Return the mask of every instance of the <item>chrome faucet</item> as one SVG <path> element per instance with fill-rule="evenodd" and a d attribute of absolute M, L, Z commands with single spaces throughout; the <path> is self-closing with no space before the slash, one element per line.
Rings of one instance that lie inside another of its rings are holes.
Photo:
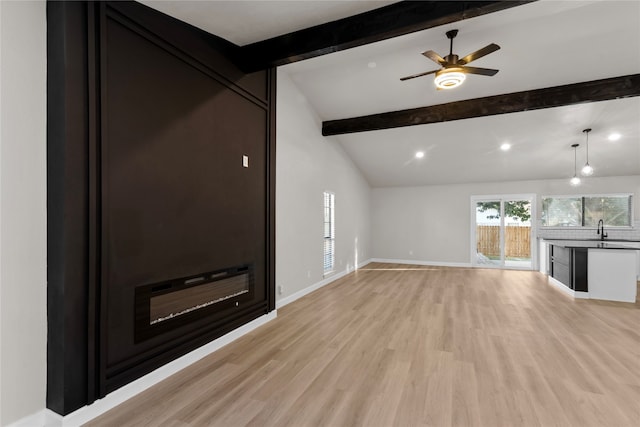
<path fill-rule="evenodd" d="M 609 235 L 604 232 L 604 224 L 603 219 L 600 219 L 598 223 L 598 225 L 597 234 L 600 235 L 600 240 L 604 240 Z"/>

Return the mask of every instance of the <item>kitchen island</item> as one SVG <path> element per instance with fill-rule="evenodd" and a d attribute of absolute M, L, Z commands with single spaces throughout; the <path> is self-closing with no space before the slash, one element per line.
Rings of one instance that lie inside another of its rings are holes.
<path fill-rule="evenodd" d="M 576 298 L 584 298 L 626 302 L 635 302 L 637 295 L 637 279 L 640 274 L 640 242 L 634 241 L 569 240 L 540 239 L 540 271 L 549 276 L 549 283 L 557 287 L 564 292 Z"/>

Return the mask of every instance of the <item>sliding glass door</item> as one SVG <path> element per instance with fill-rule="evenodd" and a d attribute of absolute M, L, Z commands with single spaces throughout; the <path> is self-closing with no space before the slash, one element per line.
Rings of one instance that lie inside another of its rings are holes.
<path fill-rule="evenodd" d="M 473 228 L 475 229 L 475 245 L 476 249 L 475 256 L 475 264 L 487 266 L 502 266 L 503 248 L 502 242 L 504 238 L 501 217 L 501 200 L 484 200 L 473 202 L 474 207 L 475 223 Z"/>
<path fill-rule="evenodd" d="M 480 267 L 508 268 L 521 269 L 533 269 L 534 263 L 533 219 L 535 195 L 519 195 L 517 196 L 506 196 L 488 197 L 474 196 L 471 201 L 472 215 L 471 240 L 472 250 L 472 265 Z"/>

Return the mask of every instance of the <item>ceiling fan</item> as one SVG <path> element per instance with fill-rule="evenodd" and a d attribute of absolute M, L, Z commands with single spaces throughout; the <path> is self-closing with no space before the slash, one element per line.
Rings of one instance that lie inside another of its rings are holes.
<path fill-rule="evenodd" d="M 475 67 L 470 67 L 466 65 L 471 62 L 500 49 L 500 46 L 494 43 L 488 45 L 480 49 L 461 58 L 457 55 L 453 54 L 453 39 L 458 35 L 458 29 L 447 31 L 446 35 L 450 42 L 450 53 L 443 58 L 435 52 L 431 50 L 426 51 L 421 54 L 442 66 L 442 69 L 433 70 L 404 77 L 400 79 L 402 81 L 435 73 L 435 83 L 438 89 L 450 89 L 459 86 L 465 79 L 465 74 L 475 74 L 487 76 L 493 76 L 500 70 Z"/>

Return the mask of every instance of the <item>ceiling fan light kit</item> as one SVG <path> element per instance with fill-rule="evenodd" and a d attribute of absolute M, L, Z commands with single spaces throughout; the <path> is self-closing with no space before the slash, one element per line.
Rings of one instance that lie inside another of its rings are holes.
<path fill-rule="evenodd" d="M 466 77 L 460 68 L 449 68 L 436 72 L 436 76 L 434 81 L 437 88 L 442 89 L 451 89 L 456 87 L 462 84 Z"/>
<path fill-rule="evenodd" d="M 430 50 L 423 52 L 422 55 L 439 64 L 442 68 L 438 70 L 433 70 L 404 77 L 399 80 L 403 81 L 431 74 L 435 74 L 435 84 L 438 89 L 451 89 L 457 87 L 463 83 L 467 74 L 475 74 L 487 76 L 493 76 L 500 70 L 466 66 L 467 64 L 493 52 L 500 49 L 498 45 L 493 43 L 462 58 L 457 55 L 453 54 L 453 39 L 457 36 L 458 30 L 449 30 L 446 35 L 450 42 L 450 53 L 444 58 L 435 52 Z"/>

